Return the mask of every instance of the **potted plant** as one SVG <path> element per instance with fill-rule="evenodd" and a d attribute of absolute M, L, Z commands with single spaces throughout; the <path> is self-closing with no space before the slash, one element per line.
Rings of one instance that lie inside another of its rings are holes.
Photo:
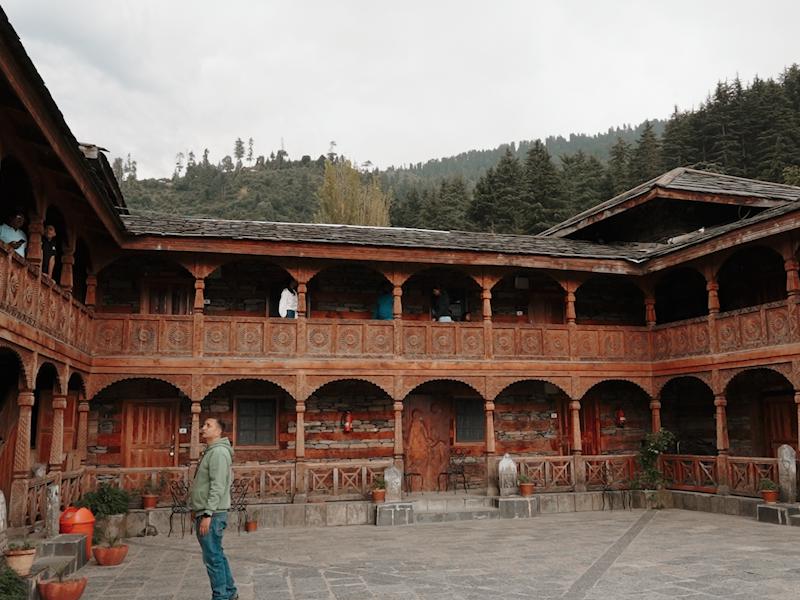
<path fill-rule="evenodd" d="M 375 475 L 372 482 L 372 498 L 373 502 L 377 503 L 381 503 L 385 501 L 386 490 L 385 487 L 385 481 L 382 475 Z"/>
<path fill-rule="evenodd" d="M 96 545 L 92 546 L 92 551 L 97 564 L 101 566 L 115 566 L 121 564 L 127 555 L 128 550 L 128 546 L 122 543 L 119 536 L 110 536 L 100 535 Z"/>
<path fill-rule="evenodd" d="M 532 496 L 534 491 L 534 484 L 526 474 L 520 473 L 518 477 L 518 483 L 520 495 L 524 497 Z"/>
<path fill-rule="evenodd" d="M 25 577 L 29 574 L 35 558 L 36 548 L 27 539 L 17 542 L 12 542 L 4 552 L 4 555 L 7 566 L 21 577 Z"/>
<path fill-rule="evenodd" d="M 256 531 L 258 526 L 258 522 L 252 517 L 245 512 L 245 531 L 248 533 L 252 533 Z"/>
<path fill-rule="evenodd" d="M 60 568 L 56 570 L 56 579 L 47 581 L 38 581 L 38 587 L 39 595 L 42 600 L 78 600 L 82 595 L 85 590 L 88 579 L 87 577 L 81 577 L 70 579 L 65 578 L 65 572 L 70 563 L 66 561 Z"/>
<path fill-rule="evenodd" d="M 0 598 L 7 600 L 27 600 L 28 596 L 28 591 L 24 580 L 16 573 L 11 569 L 6 566 L 0 565 Z"/>
<path fill-rule="evenodd" d="M 770 479 L 762 478 L 759 484 L 759 488 L 762 498 L 765 503 L 774 503 L 778 502 L 780 490 L 778 485 Z"/>
<path fill-rule="evenodd" d="M 160 473 L 155 480 L 148 478 L 143 485 L 141 497 L 142 499 L 142 508 L 147 509 L 155 509 L 161 494 L 166 485 L 166 479 L 163 473 Z"/>

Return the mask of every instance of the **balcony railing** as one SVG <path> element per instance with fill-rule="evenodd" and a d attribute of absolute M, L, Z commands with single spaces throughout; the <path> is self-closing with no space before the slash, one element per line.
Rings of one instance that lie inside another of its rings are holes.
<path fill-rule="evenodd" d="M 73 298 L 48 277 L 42 275 L 6 245 L 0 245 L 0 309 L 22 321 L 83 352 L 89 352 L 91 340 L 90 335 L 91 316 L 87 308 Z"/>
<path fill-rule="evenodd" d="M 719 484 L 717 460 L 717 456 L 687 455 L 662 455 L 660 464 L 666 484 L 669 489 L 715 493 Z"/>

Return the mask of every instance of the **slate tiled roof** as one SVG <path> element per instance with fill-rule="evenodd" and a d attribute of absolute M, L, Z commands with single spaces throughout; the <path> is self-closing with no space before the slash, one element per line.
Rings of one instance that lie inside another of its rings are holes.
<path fill-rule="evenodd" d="M 632 199 L 642 195 L 657 187 L 662 189 L 767 199 L 793 203 L 800 201 L 800 187 L 786 185 L 720 174 L 681 167 L 672 170 L 574 216 L 542 233 L 545 236 L 555 236 L 562 230 L 578 223 L 590 216 L 600 214 Z"/>
<path fill-rule="evenodd" d="M 414 248 L 552 256 L 620 259 L 637 261 L 649 252 L 659 248 L 663 244 L 639 243 L 603 244 L 585 241 L 536 236 L 429 230 L 401 228 L 314 224 L 307 224 L 186 218 L 151 213 L 121 214 L 126 230 L 136 236 L 146 235 L 213 238 L 356 245 L 360 246 Z"/>

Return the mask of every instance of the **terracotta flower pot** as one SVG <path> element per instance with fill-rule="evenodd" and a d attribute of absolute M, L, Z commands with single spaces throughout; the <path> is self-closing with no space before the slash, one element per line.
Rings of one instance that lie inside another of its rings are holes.
<path fill-rule="evenodd" d="M 115 566 L 121 564 L 127 555 L 128 549 L 128 545 L 120 545 L 111 547 L 95 546 L 92 549 L 93 554 L 96 561 L 100 566 Z"/>
<path fill-rule="evenodd" d="M 381 503 L 385 501 L 386 489 L 373 489 L 372 492 L 372 498 L 373 502 L 377 503 Z"/>
<path fill-rule="evenodd" d="M 82 596 L 87 584 L 87 578 L 81 578 L 73 579 L 62 581 L 39 581 L 38 586 L 39 595 L 43 600 L 77 600 Z"/>
<path fill-rule="evenodd" d="M 257 531 L 258 524 L 257 521 L 251 521 L 247 520 L 249 521 L 245 521 L 245 530 L 246 532 L 251 533 Z"/>
<path fill-rule="evenodd" d="M 779 490 L 761 490 L 761 496 L 765 503 L 777 503 L 779 498 Z"/>
<path fill-rule="evenodd" d="M 4 553 L 6 564 L 21 577 L 25 577 L 29 574 L 35 558 L 36 548 L 31 549 L 7 550 Z"/>
<path fill-rule="evenodd" d="M 527 483 L 519 483 L 519 487 L 520 495 L 524 497 L 532 496 L 534 492 L 534 483 L 529 482 Z"/>
<path fill-rule="evenodd" d="M 142 505 L 143 509 L 155 509 L 158 501 L 158 496 L 153 494 L 142 494 L 141 499 L 142 497 Z"/>

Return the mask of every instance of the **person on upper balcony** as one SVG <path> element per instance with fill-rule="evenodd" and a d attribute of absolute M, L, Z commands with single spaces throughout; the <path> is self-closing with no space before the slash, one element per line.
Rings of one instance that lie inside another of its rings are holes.
<path fill-rule="evenodd" d="M 433 287 L 432 294 L 433 295 L 431 308 L 433 320 L 440 322 L 452 322 L 452 314 L 450 308 L 450 301 L 449 294 L 439 285 Z"/>
<path fill-rule="evenodd" d="M 376 307 L 374 311 L 373 318 L 379 320 L 393 320 L 393 290 L 391 285 L 387 284 L 381 288 L 381 292 L 377 300 Z"/>
<path fill-rule="evenodd" d="M 17 254 L 24 258 L 26 253 L 27 240 L 27 236 L 22 229 L 25 222 L 24 213 L 20 210 L 13 210 L 6 218 L 4 222 L 0 227 L 0 241 L 4 242 L 14 248 Z"/>
<path fill-rule="evenodd" d="M 291 279 L 287 287 L 282 290 L 279 302 L 278 310 L 280 317 L 293 319 L 297 317 L 298 299 L 298 295 L 297 291 L 298 283 L 295 279 Z"/>
<path fill-rule="evenodd" d="M 42 273 L 52 278 L 55 270 L 57 251 L 57 243 L 55 226 L 51 224 L 45 224 L 42 239 Z"/>

